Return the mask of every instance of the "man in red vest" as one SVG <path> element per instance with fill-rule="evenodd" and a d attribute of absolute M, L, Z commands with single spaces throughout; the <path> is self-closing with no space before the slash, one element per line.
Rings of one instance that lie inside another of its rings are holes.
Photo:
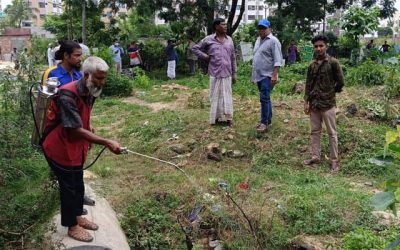
<path fill-rule="evenodd" d="M 58 97 L 53 100 L 47 114 L 47 121 L 43 143 L 43 150 L 50 166 L 57 177 L 60 189 L 61 209 L 61 225 L 68 227 L 68 235 L 73 238 L 80 241 L 90 242 L 94 239 L 89 232 L 84 229 L 97 230 L 99 226 L 83 217 L 82 218 L 84 192 L 83 171 L 82 169 L 91 143 L 103 145 L 116 154 L 121 154 L 121 147 L 119 143 L 115 141 L 103 138 L 93 133 L 90 123 L 90 115 L 94 102 L 95 98 L 99 96 L 105 83 L 109 67 L 105 61 L 97 57 L 88 57 L 82 65 L 83 77 L 77 81 L 74 81 L 59 88 Z"/>

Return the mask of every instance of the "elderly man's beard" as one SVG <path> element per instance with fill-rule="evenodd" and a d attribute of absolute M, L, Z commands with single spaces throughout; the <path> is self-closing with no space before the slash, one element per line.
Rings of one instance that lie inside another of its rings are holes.
<path fill-rule="evenodd" d="M 89 94 L 95 97 L 99 97 L 102 91 L 102 88 L 98 87 L 96 87 L 92 81 L 92 75 L 89 75 L 89 77 L 86 82 L 86 87 L 88 88 L 89 92 Z"/>

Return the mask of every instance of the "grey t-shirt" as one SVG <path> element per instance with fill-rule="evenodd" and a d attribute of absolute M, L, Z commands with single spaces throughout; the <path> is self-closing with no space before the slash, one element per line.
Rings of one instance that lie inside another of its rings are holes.
<path fill-rule="evenodd" d="M 271 77 L 274 67 L 281 66 L 282 64 L 282 57 L 281 44 L 277 38 L 270 33 L 266 38 L 262 39 L 259 36 L 254 47 L 253 67 L 252 76 L 252 81 L 256 83 L 266 78 L 267 77 Z"/>

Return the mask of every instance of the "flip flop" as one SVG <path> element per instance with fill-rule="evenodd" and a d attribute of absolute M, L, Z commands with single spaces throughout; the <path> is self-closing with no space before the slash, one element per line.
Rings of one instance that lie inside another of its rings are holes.
<path fill-rule="evenodd" d="M 68 236 L 76 240 L 84 242 L 89 242 L 93 241 L 93 237 L 90 235 L 91 234 L 82 228 L 80 226 L 79 229 L 73 230 L 68 230 Z"/>
<path fill-rule="evenodd" d="M 79 220 L 78 218 L 78 225 L 83 228 L 88 230 L 92 230 L 95 231 L 99 229 L 98 225 L 93 222 L 90 221 L 83 217 L 82 216 Z"/>

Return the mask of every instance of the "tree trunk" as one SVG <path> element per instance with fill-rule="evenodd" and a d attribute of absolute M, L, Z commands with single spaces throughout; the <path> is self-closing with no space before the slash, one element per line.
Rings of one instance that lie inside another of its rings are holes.
<path fill-rule="evenodd" d="M 83 45 L 84 44 L 86 44 L 86 20 L 87 22 L 86 13 L 86 0 L 83 0 L 82 3 L 82 29 L 81 36 Z"/>
<path fill-rule="evenodd" d="M 240 10 L 239 15 L 236 21 L 230 29 L 228 29 L 228 35 L 231 36 L 235 32 L 239 25 L 242 18 L 243 14 L 245 10 L 245 0 L 242 0 L 241 2 L 241 6 Z M 234 14 L 230 13 L 230 17 L 232 15 L 234 17 L 236 9 L 236 5 L 234 11 L 233 9 L 233 13 Z M 236 0 L 236 4 L 237 4 L 237 0 Z M 231 7 L 231 11 L 232 13 L 232 9 Z M 233 17 L 232 20 L 233 22 Z M 229 19 L 228 20 L 229 22 Z"/>

